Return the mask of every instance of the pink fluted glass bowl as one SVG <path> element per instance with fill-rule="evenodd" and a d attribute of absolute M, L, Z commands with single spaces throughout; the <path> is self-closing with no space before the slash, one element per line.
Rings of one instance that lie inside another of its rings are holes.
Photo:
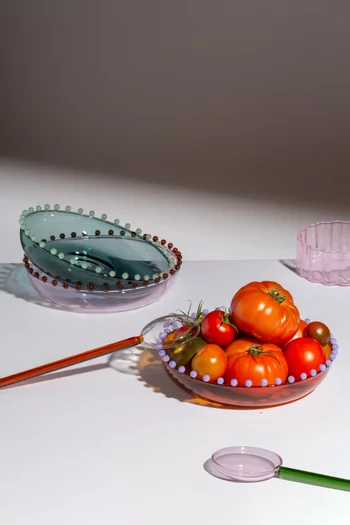
<path fill-rule="evenodd" d="M 299 275 L 312 282 L 332 286 L 336 285 L 341 286 L 350 286 L 350 222 L 346 221 L 331 221 L 317 223 L 308 226 L 298 232 L 297 241 L 297 253 L 296 268 Z"/>

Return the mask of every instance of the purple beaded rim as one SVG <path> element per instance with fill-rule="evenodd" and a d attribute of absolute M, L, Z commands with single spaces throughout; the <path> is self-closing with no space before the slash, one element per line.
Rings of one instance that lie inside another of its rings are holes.
<path fill-rule="evenodd" d="M 326 364 L 321 364 L 318 370 L 312 369 L 309 375 L 305 372 L 300 375 L 300 379 L 291 375 L 287 377 L 287 382 L 290 384 L 308 379 L 324 372 L 329 368 L 338 356 L 338 346 L 336 338 L 331 334 L 330 342 L 332 347 L 332 351 L 329 359 L 326 360 Z M 164 363 L 171 369 L 176 369 L 180 374 L 185 373 L 186 367 L 181 365 L 177 368 L 176 362 L 170 359 L 171 358 L 162 347 L 162 341 L 171 330 L 167 327 L 159 336 L 157 343 L 159 355 Z M 210 376 L 207 374 L 201 379 L 197 377 L 198 375 L 196 371 L 192 370 L 189 375 L 193 379 L 206 383 L 210 382 Z M 216 382 L 219 385 L 236 387 L 238 383 L 237 379 L 232 379 L 229 385 L 224 383 L 224 377 L 219 377 Z M 278 377 L 276 377 L 274 385 L 269 385 L 266 379 L 261 379 L 261 387 L 272 386 L 278 386 L 282 385 L 282 380 Z M 250 388 L 261 388 L 259 387 L 252 387 L 252 382 L 249 378 L 245 383 L 245 387 Z M 202 312 L 204 316 L 210 312 L 206 309 Z M 308 317 L 304 320 L 308 325 L 311 321 Z M 196 319 L 196 313 L 192 313 L 191 316 Z M 173 329 L 179 328 L 174 322 L 174 324 Z M 216 308 L 216 310 L 220 310 L 222 308 Z"/>

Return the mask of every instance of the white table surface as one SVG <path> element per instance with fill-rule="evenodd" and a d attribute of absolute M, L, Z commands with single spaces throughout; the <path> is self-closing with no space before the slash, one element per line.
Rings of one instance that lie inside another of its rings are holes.
<path fill-rule="evenodd" d="M 242 444 L 260 446 L 276 451 L 283 457 L 285 465 L 350 478 L 349 378 L 350 367 L 348 310 L 350 302 L 350 288 L 329 288 L 304 281 L 277 261 L 185 262 L 175 285 L 158 303 L 136 311 L 105 315 L 75 314 L 42 307 L 2 291 L 0 297 L 2 321 L 0 363 L 4 375 L 133 335 L 137 335 L 147 321 L 176 309 L 187 309 L 189 299 L 195 305 L 203 298 L 206 307 L 228 305 L 234 292 L 250 280 L 277 280 L 292 292 L 302 316 L 326 322 L 338 339 L 340 350 L 339 356 L 325 381 L 308 397 L 284 407 L 253 411 L 215 409 L 185 402 L 186 396 L 167 376 L 160 365 L 156 364 L 148 371 L 148 379 L 159 387 L 157 392 L 134 374 L 126 374 L 104 365 L 108 359 L 99 359 L 76 367 L 73 373 L 57 373 L 57 377 L 5 389 L 0 394 L 1 447 L 0 492 L 0 525 L 127 525 L 131 524 L 156 525 L 243 523 L 251 525 L 344 525 L 350 524 L 350 497 L 348 493 L 273 479 L 264 483 L 246 485 L 222 481 L 208 474 L 203 466 L 214 451 L 222 447 Z M 0 269 L 0 288 L 6 287 L 6 268 L 3 264 Z"/>

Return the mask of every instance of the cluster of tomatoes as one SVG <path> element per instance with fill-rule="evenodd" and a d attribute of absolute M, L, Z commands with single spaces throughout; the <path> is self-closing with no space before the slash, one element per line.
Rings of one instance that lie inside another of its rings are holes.
<path fill-rule="evenodd" d="M 200 323 L 200 334 L 187 345 L 174 346 L 171 358 L 179 365 L 185 366 L 191 376 L 207 381 L 236 386 L 266 386 L 301 380 L 316 374 L 325 367 L 332 351 L 330 331 L 326 325 L 320 322 L 307 323 L 300 319 L 300 315 L 291 294 L 276 282 L 265 281 L 250 283 L 240 289 L 233 297 L 229 312 L 224 309 L 202 312 L 200 307 L 195 316 Z M 177 334 L 171 334 L 175 341 Z"/>

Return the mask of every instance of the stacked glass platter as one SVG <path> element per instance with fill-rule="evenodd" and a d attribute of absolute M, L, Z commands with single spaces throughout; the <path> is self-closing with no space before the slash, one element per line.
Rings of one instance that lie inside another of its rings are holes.
<path fill-rule="evenodd" d="M 134 231 L 129 223 L 121 225 L 119 220 L 108 221 L 106 213 L 97 218 L 93 210 L 85 214 L 81 208 L 75 212 L 68 205 L 62 210 L 58 204 L 52 206 L 48 205 L 23 210 L 20 219 L 20 238 L 24 253 L 23 262 L 38 293 L 47 300 L 64 309 L 94 312 L 99 311 L 118 311 L 134 309 L 152 303 L 161 297 L 172 283 L 182 264 L 182 253 L 171 243 L 144 232 L 139 228 Z"/>

